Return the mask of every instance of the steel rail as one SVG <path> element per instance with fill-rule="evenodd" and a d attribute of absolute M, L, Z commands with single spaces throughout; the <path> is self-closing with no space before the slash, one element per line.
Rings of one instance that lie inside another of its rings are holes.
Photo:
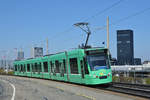
<path fill-rule="evenodd" d="M 104 88 L 103 89 L 116 92 L 123 93 L 131 95 L 133 95 L 146 98 L 150 98 L 150 85 L 135 84 L 126 83 L 122 83 L 114 82 L 109 86 L 110 87 Z"/>

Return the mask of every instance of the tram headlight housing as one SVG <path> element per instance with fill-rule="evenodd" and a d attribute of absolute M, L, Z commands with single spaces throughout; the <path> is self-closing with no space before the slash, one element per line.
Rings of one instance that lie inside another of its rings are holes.
<path fill-rule="evenodd" d="M 111 73 L 108 73 L 107 76 L 110 77 L 111 75 Z"/>

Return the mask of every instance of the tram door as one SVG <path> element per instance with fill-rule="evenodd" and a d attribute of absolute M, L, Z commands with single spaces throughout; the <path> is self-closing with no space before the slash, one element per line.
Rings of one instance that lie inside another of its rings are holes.
<path fill-rule="evenodd" d="M 84 75 L 85 75 L 84 71 L 84 67 L 83 60 L 80 60 L 81 71 L 81 75 L 82 79 L 84 79 Z"/>
<path fill-rule="evenodd" d="M 81 72 L 82 81 L 84 84 L 85 81 L 84 80 L 86 77 L 87 74 L 88 76 L 89 72 L 86 60 L 87 59 L 83 58 L 81 59 L 80 60 Z"/>
<path fill-rule="evenodd" d="M 60 77 L 64 77 L 64 68 L 63 61 L 60 61 L 59 65 L 60 67 Z"/>

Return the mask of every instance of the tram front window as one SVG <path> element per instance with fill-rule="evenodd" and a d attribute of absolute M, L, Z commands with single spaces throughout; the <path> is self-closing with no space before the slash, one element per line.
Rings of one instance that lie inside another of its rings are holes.
<path fill-rule="evenodd" d="M 87 60 L 90 66 L 91 70 L 95 70 L 104 69 L 109 69 L 110 68 L 109 65 L 109 61 L 107 56 L 103 54 L 100 54 L 96 55 L 89 55 L 87 56 Z"/>

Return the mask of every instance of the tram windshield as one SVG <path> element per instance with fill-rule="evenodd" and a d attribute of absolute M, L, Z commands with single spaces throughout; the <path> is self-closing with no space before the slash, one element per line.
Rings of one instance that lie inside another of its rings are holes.
<path fill-rule="evenodd" d="M 87 60 L 90 66 L 91 70 L 95 70 L 104 69 L 109 69 L 110 68 L 109 64 L 109 60 L 107 55 L 104 53 L 100 54 L 92 55 L 88 55 L 87 57 Z"/>

